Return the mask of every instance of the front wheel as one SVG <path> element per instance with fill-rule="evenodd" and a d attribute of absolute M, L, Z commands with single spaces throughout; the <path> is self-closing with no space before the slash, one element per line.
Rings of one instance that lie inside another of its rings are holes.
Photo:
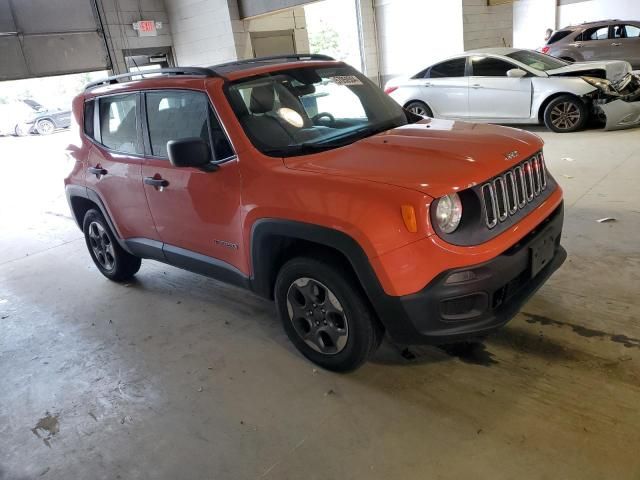
<path fill-rule="evenodd" d="M 137 273 L 141 265 L 141 259 L 130 254 L 121 248 L 110 229 L 104 217 L 98 210 L 90 209 L 85 215 L 83 223 L 83 230 L 88 250 L 96 266 L 104 276 L 114 281 L 124 281 L 129 279 Z"/>
<path fill-rule="evenodd" d="M 548 129 L 560 133 L 566 133 L 578 131 L 584 127 L 587 121 L 588 113 L 586 105 L 579 99 L 570 95 L 563 95 L 549 102 L 544 112 L 544 122 Z"/>
<path fill-rule="evenodd" d="M 356 280 L 349 272 L 337 263 L 330 261 L 320 261 L 305 257 L 298 257 L 287 262 L 280 271 L 277 278 L 274 292 L 277 310 L 289 339 L 304 356 L 325 369 L 340 372 L 352 371 L 362 365 L 377 349 L 381 341 L 383 332 Z"/>

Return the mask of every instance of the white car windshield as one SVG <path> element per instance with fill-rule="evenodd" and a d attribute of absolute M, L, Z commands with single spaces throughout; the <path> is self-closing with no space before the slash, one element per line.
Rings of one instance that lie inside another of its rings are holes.
<path fill-rule="evenodd" d="M 521 50 L 508 54 L 507 56 L 526 65 L 531 68 L 541 71 L 544 71 L 556 69 L 569 65 L 569 63 L 557 58 L 536 52 L 527 50 Z"/>
<path fill-rule="evenodd" d="M 417 121 L 421 118 L 403 109 L 367 78 L 352 68 L 344 65 L 339 66 L 294 68 L 234 81 L 227 89 L 227 97 L 246 133 L 256 148 L 269 156 L 287 156 L 307 154 L 340 147 L 383 131 Z"/>

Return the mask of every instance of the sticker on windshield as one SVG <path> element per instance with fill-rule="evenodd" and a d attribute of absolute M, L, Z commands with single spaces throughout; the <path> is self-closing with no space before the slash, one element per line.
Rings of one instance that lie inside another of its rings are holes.
<path fill-rule="evenodd" d="M 349 86 L 364 85 L 356 76 L 352 75 L 345 75 L 343 76 L 336 76 L 330 77 L 332 81 L 338 85 Z"/>

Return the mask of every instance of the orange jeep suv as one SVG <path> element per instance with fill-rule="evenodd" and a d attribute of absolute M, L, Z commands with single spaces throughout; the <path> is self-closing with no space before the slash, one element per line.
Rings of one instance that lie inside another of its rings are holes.
<path fill-rule="evenodd" d="M 563 219 L 562 191 L 545 166 L 540 137 L 511 128 L 424 118 L 404 110 L 361 73 L 343 63 L 321 55 L 255 58 L 206 68 L 163 69 L 141 79 L 129 73 L 90 84 L 73 102 L 75 139 L 68 149 L 76 163 L 65 182 L 68 201 L 97 269 L 110 280 L 125 281 L 139 270 L 142 258 L 156 260 L 228 282 L 275 301 L 287 335 L 304 356 L 328 370 L 345 371 L 357 368 L 377 349 L 385 333 L 398 344 L 443 344 L 481 337 L 504 325 L 567 258 L 560 242 Z"/>

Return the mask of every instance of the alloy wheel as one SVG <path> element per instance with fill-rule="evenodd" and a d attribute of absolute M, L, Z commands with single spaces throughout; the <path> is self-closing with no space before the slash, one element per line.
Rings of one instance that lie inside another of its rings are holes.
<path fill-rule="evenodd" d="M 325 355 L 334 355 L 342 351 L 346 346 L 349 334 L 349 330 L 347 317 L 341 304 L 335 295 L 328 287 L 314 279 L 304 277 L 296 280 L 290 285 L 287 294 L 287 308 L 289 317 L 296 332 L 305 343 L 314 350 Z"/>
<path fill-rule="evenodd" d="M 95 257 L 98 262 L 105 270 L 110 271 L 115 267 L 115 252 L 114 247 L 104 227 L 99 223 L 94 221 L 90 223 L 88 230 L 89 236 L 89 242 Z"/>
<path fill-rule="evenodd" d="M 38 133 L 42 135 L 46 135 L 50 134 L 54 131 L 55 127 L 53 123 L 51 121 L 47 120 L 40 120 L 37 125 L 37 129 Z"/>
<path fill-rule="evenodd" d="M 409 109 L 410 112 L 424 117 L 428 116 L 426 109 L 420 106 L 414 105 L 413 107 L 412 105 Z"/>
<path fill-rule="evenodd" d="M 550 118 L 553 125 L 560 130 L 569 130 L 575 127 L 580 121 L 581 117 L 581 113 L 577 105 L 571 102 L 562 102 L 555 106 L 551 111 Z"/>

